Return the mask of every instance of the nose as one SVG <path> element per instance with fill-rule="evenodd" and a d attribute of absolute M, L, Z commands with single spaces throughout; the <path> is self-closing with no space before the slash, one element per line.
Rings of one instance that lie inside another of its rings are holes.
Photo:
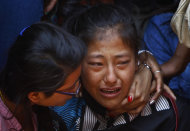
<path fill-rule="evenodd" d="M 112 67 L 114 66 L 108 66 L 105 76 L 104 81 L 106 82 L 104 83 L 112 84 L 116 83 L 117 80 L 117 76 L 114 68 Z"/>

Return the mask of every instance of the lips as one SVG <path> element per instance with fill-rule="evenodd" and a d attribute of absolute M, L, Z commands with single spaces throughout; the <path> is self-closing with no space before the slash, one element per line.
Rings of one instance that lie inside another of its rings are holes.
<path fill-rule="evenodd" d="M 115 97 L 120 94 L 121 90 L 121 87 L 116 87 L 112 88 L 114 87 L 110 88 L 108 87 L 106 88 L 101 88 L 100 91 L 101 95 L 103 95 L 105 97 L 110 97 L 108 98 Z"/>
<path fill-rule="evenodd" d="M 120 91 L 120 88 L 115 88 L 117 89 L 99 89 L 104 93 L 108 93 L 109 94 L 116 93 Z"/>

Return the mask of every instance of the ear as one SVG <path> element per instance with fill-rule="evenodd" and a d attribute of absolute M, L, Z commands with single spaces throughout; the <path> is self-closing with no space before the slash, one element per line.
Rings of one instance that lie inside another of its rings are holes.
<path fill-rule="evenodd" d="M 40 93 L 38 92 L 31 92 L 28 94 L 28 98 L 32 103 L 37 104 L 40 102 Z"/>

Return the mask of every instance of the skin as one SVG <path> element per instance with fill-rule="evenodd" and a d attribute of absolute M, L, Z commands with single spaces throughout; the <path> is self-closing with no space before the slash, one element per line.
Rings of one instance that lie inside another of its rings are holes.
<path fill-rule="evenodd" d="M 115 32 L 107 31 L 106 34 L 101 35 L 105 35 L 104 39 L 97 39 L 90 43 L 88 47 L 88 51 L 83 63 L 82 70 L 82 77 L 83 83 L 85 88 L 94 99 L 100 104 L 110 110 L 113 110 L 120 105 L 122 101 L 127 95 L 132 84 L 137 66 L 136 57 L 135 59 L 135 54 L 131 48 L 124 43 L 123 42 L 121 38 Z"/>
<path fill-rule="evenodd" d="M 174 54 L 169 61 L 161 65 L 161 69 L 163 73 L 163 76 L 166 78 L 171 78 L 173 76 L 180 74 L 182 72 L 183 72 L 187 65 L 190 61 L 190 48 L 187 47 L 183 44 L 181 44 L 179 43 Z"/>
<path fill-rule="evenodd" d="M 72 96 L 71 95 L 67 95 L 54 92 L 56 93 L 54 93 L 49 97 L 48 97 L 42 92 L 33 92 L 29 93 L 29 96 L 28 96 L 32 103 L 43 106 L 63 106 L 66 102 L 68 100 L 72 98 Z M 66 79 L 63 86 L 62 86 L 58 89 L 57 90 L 57 91 L 70 92 L 76 92 L 78 86 L 77 85 L 79 84 L 76 84 L 76 86 L 73 86 L 78 79 L 79 79 L 81 71 L 81 66 L 79 66 L 76 70 L 71 73 Z"/>

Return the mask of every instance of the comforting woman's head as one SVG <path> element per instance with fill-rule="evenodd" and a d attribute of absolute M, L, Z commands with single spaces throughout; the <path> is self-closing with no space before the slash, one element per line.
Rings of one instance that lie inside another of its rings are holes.
<path fill-rule="evenodd" d="M 62 87 L 66 80 L 68 85 L 68 87 L 65 87 L 66 89 L 73 84 L 78 78 L 80 74 L 80 64 L 84 56 L 85 52 L 85 48 L 84 44 L 80 40 L 66 32 L 51 24 L 45 23 L 38 23 L 29 27 L 19 36 L 14 44 L 10 50 L 8 59 L 7 64 L 4 70 L 1 74 L 1 87 L 5 95 L 12 101 L 16 102 L 21 100 L 27 100 L 28 94 L 31 92 L 43 92 L 44 98 L 56 95 L 53 93 L 61 87 L 65 89 Z M 61 105 L 61 93 L 60 95 L 60 101 L 56 104 Z M 75 89 L 70 89 L 75 92 Z"/>
<path fill-rule="evenodd" d="M 136 33 L 130 13 L 126 11 L 126 12 L 119 8 L 111 5 L 100 5 L 91 8 L 86 11 L 79 16 L 75 22 L 75 26 L 71 30 L 74 34 L 78 36 L 83 40 L 84 40 L 88 48 L 87 54 L 84 60 L 83 65 L 82 75 L 83 83 L 85 88 L 92 97 L 99 103 L 103 106 L 110 109 L 117 107 L 120 103 L 126 96 L 131 85 L 135 74 L 137 62 L 137 58 L 138 42 Z"/>

